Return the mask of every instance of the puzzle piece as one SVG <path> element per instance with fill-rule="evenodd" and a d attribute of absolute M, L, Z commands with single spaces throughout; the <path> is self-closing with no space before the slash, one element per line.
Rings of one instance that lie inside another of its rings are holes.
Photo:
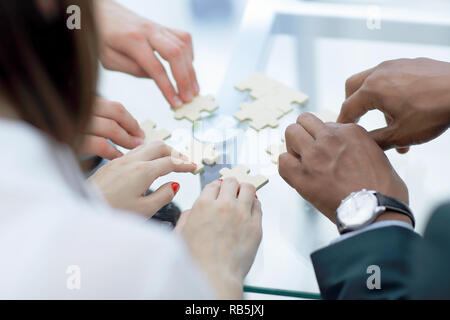
<path fill-rule="evenodd" d="M 308 100 L 308 96 L 281 83 L 268 77 L 261 73 L 254 73 L 241 83 L 235 86 L 238 90 L 243 91 L 250 90 L 250 94 L 252 98 L 266 100 L 266 105 L 280 109 L 285 114 L 293 110 L 292 103 L 303 104 Z"/>
<path fill-rule="evenodd" d="M 274 80 L 269 78 L 263 74 L 258 72 L 251 74 L 248 78 L 244 80 L 240 83 L 235 86 L 235 88 L 241 91 L 250 91 L 251 97 L 257 99 L 262 97 L 272 90 L 278 86 L 278 83 Z"/>
<path fill-rule="evenodd" d="M 250 103 L 245 103 L 241 104 L 239 111 L 234 114 L 234 117 L 241 121 L 250 120 L 250 126 L 258 131 L 268 126 L 273 128 L 277 127 L 279 123 L 278 120 L 284 115 L 280 110 L 269 107 L 261 100 L 257 100 Z"/>
<path fill-rule="evenodd" d="M 164 140 L 168 139 L 171 135 L 172 134 L 168 131 L 164 129 L 156 130 L 156 123 L 155 123 L 151 120 L 146 120 L 140 124 L 141 129 L 144 131 L 145 135 L 145 143 L 148 143 L 153 141 Z"/>
<path fill-rule="evenodd" d="M 325 109 L 318 112 L 313 112 L 314 115 L 324 122 L 336 122 L 338 117 L 339 116 L 335 113 L 329 110 Z"/>
<path fill-rule="evenodd" d="M 184 104 L 181 108 L 176 110 L 174 115 L 175 119 L 180 120 L 184 118 L 193 122 L 199 120 L 201 117 L 201 112 L 205 111 L 211 113 L 219 108 L 218 104 L 214 101 L 214 97 L 210 95 L 205 96 L 198 96 L 193 99 L 190 103 Z"/>
<path fill-rule="evenodd" d="M 282 139 L 280 143 L 276 143 L 272 144 L 267 147 L 266 152 L 271 155 L 271 161 L 276 164 L 278 163 L 278 159 L 280 155 L 281 154 L 287 152 L 287 149 L 286 144 L 284 139 Z"/>
<path fill-rule="evenodd" d="M 241 183 L 246 182 L 254 185 L 257 191 L 258 190 L 270 181 L 262 175 L 249 176 L 250 169 L 242 165 L 239 165 L 231 169 L 227 168 L 221 169 L 219 173 L 223 178 L 230 177 L 234 177 Z"/>
<path fill-rule="evenodd" d="M 213 143 L 203 143 L 193 139 L 186 147 L 187 156 L 189 157 L 191 161 L 197 164 L 197 168 L 194 174 L 197 174 L 203 171 L 204 167 L 204 164 L 211 165 L 215 164 L 219 159 L 221 154 L 215 150 L 215 147 Z"/>

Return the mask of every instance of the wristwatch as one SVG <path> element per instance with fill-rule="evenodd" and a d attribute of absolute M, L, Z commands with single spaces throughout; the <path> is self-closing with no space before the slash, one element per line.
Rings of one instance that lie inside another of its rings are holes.
<path fill-rule="evenodd" d="M 336 222 L 338 229 L 341 234 L 360 229 L 370 224 L 379 216 L 387 210 L 403 214 L 410 218 L 414 228 L 415 224 L 415 219 L 408 205 L 401 201 L 391 197 L 383 195 L 375 191 L 363 189 L 362 191 L 352 193 L 342 201 L 335 214 L 336 218 Z"/>

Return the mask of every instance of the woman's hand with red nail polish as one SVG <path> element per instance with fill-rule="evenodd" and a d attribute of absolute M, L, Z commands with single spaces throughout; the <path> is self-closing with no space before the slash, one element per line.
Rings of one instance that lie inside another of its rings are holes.
<path fill-rule="evenodd" d="M 169 203 L 180 189 L 180 185 L 176 182 L 169 182 L 164 184 L 151 194 L 147 196 L 145 195 L 147 191 L 156 179 L 172 172 L 195 172 L 196 166 L 189 161 L 187 157 L 177 152 L 161 141 L 156 141 L 139 147 L 131 151 L 127 154 L 110 162 L 98 170 L 94 175 L 89 178 L 89 181 L 98 187 L 108 201 L 113 207 L 138 213 L 150 217 L 154 215 L 160 208 Z"/>
<path fill-rule="evenodd" d="M 179 183 L 174 182 L 172 183 L 171 184 L 171 185 L 174 195 L 176 195 L 180 187 Z"/>

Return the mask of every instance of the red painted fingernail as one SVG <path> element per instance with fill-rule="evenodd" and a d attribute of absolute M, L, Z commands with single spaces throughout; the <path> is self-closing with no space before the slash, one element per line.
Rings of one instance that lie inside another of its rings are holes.
<path fill-rule="evenodd" d="M 255 193 L 255 199 L 258 199 L 258 197 Z"/>
<path fill-rule="evenodd" d="M 172 189 L 175 195 L 177 193 L 180 187 L 179 183 L 173 182 L 171 185 Z"/>

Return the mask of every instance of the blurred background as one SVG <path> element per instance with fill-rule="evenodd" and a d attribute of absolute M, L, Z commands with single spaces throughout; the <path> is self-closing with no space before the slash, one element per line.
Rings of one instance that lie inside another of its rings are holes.
<path fill-rule="evenodd" d="M 374 66 L 385 60 L 401 58 L 427 57 L 450 62 L 450 2 L 442 0 L 341 0 L 307 1 L 285 0 L 272 1 L 262 0 L 120 0 L 123 5 L 158 23 L 191 32 L 193 38 L 195 54 L 195 65 L 202 94 L 227 94 L 224 79 L 232 77 L 247 65 L 310 95 L 311 99 L 305 109 L 298 108 L 282 121 L 277 131 L 282 135 L 286 126 L 294 121 L 301 112 L 328 109 L 338 113 L 344 98 L 344 85 L 347 78 L 356 73 Z M 248 285 L 303 291 L 319 292 L 308 255 L 338 236 L 334 226 L 306 203 L 277 176 L 274 170 L 270 183 L 258 192 L 264 211 L 264 238 L 254 266 L 247 280 Z M 450 198 L 450 131 L 427 145 L 413 147 L 407 155 L 399 155 L 392 150 L 387 153 L 395 168 L 408 185 L 410 192 L 411 206 L 417 217 L 417 230 L 422 232 L 430 212 L 439 202 Z M 175 121 L 169 108 L 153 81 L 133 78 L 123 74 L 103 70 L 101 76 L 100 93 L 109 99 L 121 102 L 140 122 L 150 117 L 161 128 L 190 130 L 191 124 L 186 121 Z M 181 191 L 176 200 L 182 209 L 190 208 L 200 189 L 199 179 L 195 176 L 173 174 L 159 184 L 171 179 L 181 182 Z M 360 121 L 367 130 L 384 126 L 384 118 L 377 112 L 371 112 Z M 252 35 L 259 40 L 263 28 L 270 30 L 263 49 L 254 47 L 252 40 L 242 46 L 242 34 Z M 250 23 L 268 10 L 281 10 L 280 18 L 271 26 L 272 21 L 258 21 L 257 25 Z M 268 296 L 250 294 L 247 298 L 264 298 Z M 368 22 L 357 18 L 366 15 Z"/>

